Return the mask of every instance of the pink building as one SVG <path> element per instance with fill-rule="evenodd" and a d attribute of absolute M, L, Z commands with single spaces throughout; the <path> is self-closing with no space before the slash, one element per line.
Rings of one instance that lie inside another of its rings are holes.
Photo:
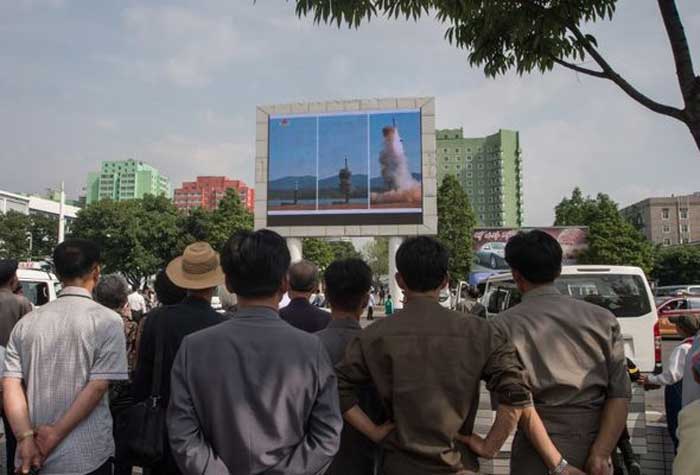
<path fill-rule="evenodd" d="M 183 182 L 182 187 L 178 188 L 174 191 L 174 202 L 176 207 L 181 210 L 190 210 L 196 208 L 201 208 L 209 210 L 216 209 L 228 189 L 235 189 L 238 193 L 242 203 L 249 211 L 253 212 L 255 199 L 254 190 L 246 185 L 243 181 L 237 180 L 231 180 L 226 177 L 220 176 L 198 176 L 194 182 Z"/>

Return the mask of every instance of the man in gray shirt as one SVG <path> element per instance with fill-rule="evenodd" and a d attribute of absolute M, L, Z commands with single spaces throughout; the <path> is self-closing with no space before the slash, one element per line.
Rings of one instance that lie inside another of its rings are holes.
<path fill-rule="evenodd" d="M 228 321 L 185 337 L 176 357 L 172 372 L 170 402 L 167 419 L 169 437 L 173 455 L 181 471 L 186 475 L 221 474 L 245 475 L 256 473 L 271 475 L 322 474 L 338 449 L 342 421 L 340 413 L 336 378 L 328 356 L 317 337 L 294 328 L 279 318 L 277 310 L 282 296 L 287 292 L 290 257 L 285 241 L 273 231 L 238 232 L 225 244 L 221 257 L 227 288 L 238 295 L 238 312 Z"/>
<path fill-rule="evenodd" d="M 100 250 L 94 243 L 83 240 L 68 240 L 54 250 L 54 265 L 64 288 L 57 299 L 33 311 L 20 320 L 11 334 L 4 363 L 4 408 L 18 442 L 18 458 L 16 464 L 23 474 L 33 468 L 40 468 L 42 474 L 86 474 L 109 475 L 111 470 L 110 458 L 114 452 L 111 415 L 109 410 L 107 394 L 109 382 L 128 379 L 125 340 L 122 319 L 118 314 L 94 302 L 91 295 L 100 275 Z"/>

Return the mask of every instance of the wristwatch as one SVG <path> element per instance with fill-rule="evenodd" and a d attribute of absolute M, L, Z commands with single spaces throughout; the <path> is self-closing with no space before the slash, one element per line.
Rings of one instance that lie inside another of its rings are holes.
<path fill-rule="evenodd" d="M 562 458 L 558 465 L 552 469 L 548 471 L 548 475 L 561 475 L 568 466 L 569 464 L 567 460 L 562 457 Z"/>

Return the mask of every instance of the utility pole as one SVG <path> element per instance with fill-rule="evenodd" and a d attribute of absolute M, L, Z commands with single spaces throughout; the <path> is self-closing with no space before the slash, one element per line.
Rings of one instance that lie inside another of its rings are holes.
<path fill-rule="evenodd" d="M 65 239 L 65 194 L 64 183 L 62 180 L 61 185 L 60 194 L 59 213 L 58 236 L 58 244 L 62 243 Z"/>

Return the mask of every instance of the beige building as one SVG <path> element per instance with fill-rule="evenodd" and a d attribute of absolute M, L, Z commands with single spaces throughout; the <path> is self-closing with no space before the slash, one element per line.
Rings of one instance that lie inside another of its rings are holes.
<path fill-rule="evenodd" d="M 621 210 L 622 214 L 644 233 L 646 237 L 654 243 L 668 246 L 700 241 L 700 191 L 691 195 L 664 197 L 652 197 L 629 206 Z"/>

